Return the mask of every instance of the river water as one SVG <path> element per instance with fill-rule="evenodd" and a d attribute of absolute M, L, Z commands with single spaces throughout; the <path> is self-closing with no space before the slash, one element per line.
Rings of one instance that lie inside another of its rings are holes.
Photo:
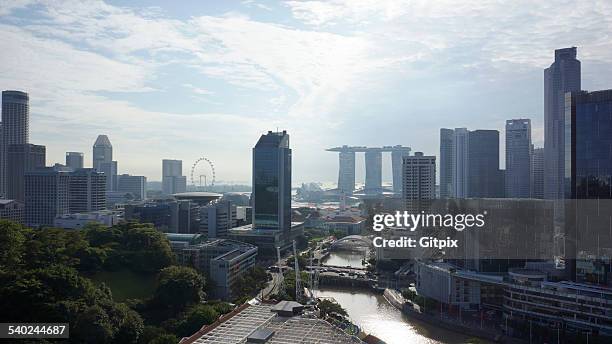
<path fill-rule="evenodd" d="M 335 289 L 323 289 L 317 292 L 317 297 L 333 297 L 347 312 L 352 322 L 358 325 L 364 332 L 374 335 L 389 344 L 433 344 L 450 343 L 455 344 L 468 342 L 469 337 L 408 318 L 397 309 L 388 303 L 382 295 L 365 290 Z M 334 252 L 323 262 L 329 265 L 361 267 L 365 253 L 361 252 Z"/>

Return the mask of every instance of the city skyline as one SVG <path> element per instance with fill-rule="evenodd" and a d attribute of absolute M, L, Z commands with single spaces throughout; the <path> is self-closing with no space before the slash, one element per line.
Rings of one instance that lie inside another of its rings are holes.
<path fill-rule="evenodd" d="M 510 118 L 531 118 L 534 146 L 543 146 L 543 69 L 550 65 L 556 48 L 577 46 L 582 66 L 582 89 L 590 90 L 607 89 L 612 70 L 612 45 L 597 32 L 608 32 L 612 24 L 610 3 L 535 4 L 527 9 L 507 10 L 503 5 L 453 6 L 446 2 L 426 3 L 336 2 L 323 5 L 313 2 L 187 4 L 180 9 L 153 3 L 64 3 L 57 5 L 25 1 L 0 4 L 3 46 L 9 47 L 0 59 L 0 83 L 3 89 L 20 89 L 30 94 L 30 141 L 47 147 L 48 165 L 64 161 L 66 151 L 85 152 L 86 167 L 91 159 L 91 146 L 99 134 L 107 134 L 115 147 L 115 160 L 119 162 L 119 174 L 130 173 L 161 181 L 160 159 L 182 159 L 187 166 L 203 155 L 214 161 L 219 180 L 249 182 L 248 170 L 238 166 L 249 158 L 251 140 L 275 126 L 291 132 L 295 157 L 294 182 L 337 180 L 337 157 L 324 151 L 328 147 L 342 145 L 376 146 L 398 144 L 438 156 L 438 131 L 441 126 L 495 129 L 504 137 L 504 122 Z M 392 181 L 391 169 L 383 167 L 383 181 Z M 463 22 L 463 34 L 447 29 Z M 363 171 L 356 171 L 357 182 L 364 181 Z M 503 169 L 504 143 L 500 143 L 500 157 Z M 531 18 L 528 25 L 520 19 L 527 14 Z M 581 28 L 567 33 L 566 27 Z M 557 15 L 571 11 L 575 16 Z M 492 41 L 486 32 L 496 35 Z"/>

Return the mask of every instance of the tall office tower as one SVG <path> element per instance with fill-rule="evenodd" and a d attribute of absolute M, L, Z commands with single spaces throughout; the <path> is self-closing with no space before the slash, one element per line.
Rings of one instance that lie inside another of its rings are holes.
<path fill-rule="evenodd" d="M 135 176 L 127 174 L 123 174 L 118 176 L 118 191 L 128 193 L 134 195 L 135 200 L 146 200 L 146 176 Z"/>
<path fill-rule="evenodd" d="M 7 161 L 8 157 L 7 154 L 8 146 L 14 144 L 25 144 L 29 143 L 29 97 L 27 93 L 19 91 L 8 90 L 2 92 L 2 130 L 0 146 L 0 198 L 7 193 Z"/>
<path fill-rule="evenodd" d="M 581 63 L 576 58 L 577 51 L 576 47 L 555 50 L 555 60 L 550 67 L 544 70 L 544 129 L 545 133 L 544 148 L 544 193 L 546 199 L 563 199 L 564 191 L 563 183 L 564 177 L 564 113 L 565 109 L 564 100 L 565 92 L 579 91 L 581 87 Z"/>
<path fill-rule="evenodd" d="M 106 191 L 116 191 L 117 162 L 112 159 L 113 149 L 110 140 L 106 135 L 99 135 L 96 140 L 93 146 L 93 168 L 100 172 L 103 172 L 106 176 Z"/>
<path fill-rule="evenodd" d="M 75 169 L 83 168 L 84 166 L 84 154 L 81 152 L 66 152 L 65 165 L 70 168 Z"/>
<path fill-rule="evenodd" d="M 424 156 L 422 152 L 415 152 L 414 156 L 406 156 L 403 160 L 403 189 L 402 196 L 406 211 L 416 211 L 425 210 L 431 200 L 435 199 L 436 195 L 435 187 L 436 177 L 436 156 Z"/>
<path fill-rule="evenodd" d="M 464 198 L 468 197 L 468 189 L 469 185 L 468 183 L 469 161 L 469 131 L 465 128 L 456 128 L 454 131 L 454 145 L 453 164 L 454 170 L 452 182 L 455 190 L 453 195 L 457 198 Z"/>
<path fill-rule="evenodd" d="M 181 193 L 186 191 L 186 177 L 182 175 L 182 160 L 178 160 L 162 159 L 162 193 L 169 195 L 177 193 Z"/>
<path fill-rule="evenodd" d="M 289 231 L 291 227 L 291 178 L 292 154 L 289 142 L 289 136 L 286 131 L 280 132 L 269 131 L 266 135 L 262 135 L 253 149 L 252 194 L 254 213 L 253 229 Z"/>
<path fill-rule="evenodd" d="M 81 213 L 101 210 L 106 208 L 106 177 L 103 173 L 91 168 L 83 168 L 69 172 L 69 213 Z"/>
<path fill-rule="evenodd" d="M 351 151 L 347 149 L 346 151 L 339 151 L 339 165 L 338 188 L 339 192 L 347 195 L 351 195 L 355 189 L 355 151 Z"/>
<path fill-rule="evenodd" d="M 467 178 L 468 182 L 467 197 L 472 198 L 498 198 L 503 197 L 504 193 L 502 177 L 499 167 L 499 132 L 496 130 L 475 130 L 468 133 L 468 169 Z"/>
<path fill-rule="evenodd" d="M 375 194 L 382 193 L 382 153 L 381 149 L 377 148 L 367 148 L 365 152 L 365 163 L 366 167 L 365 186 L 364 193 L 370 193 Z"/>
<path fill-rule="evenodd" d="M 505 177 L 506 197 L 511 198 L 531 198 L 531 164 L 532 162 L 531 123 L 530 119 L 513 119 L 506 121 L 506 170 Z"/>
<path fill-rule="evenodd" d="M 404 147 L 400 145 L 395 145 L 397 146 L 390 147 L 391 151 L 392 166 L 393 190 L 396 195 L 402 195 L 402 178 L 403 158 L 410 155 L 411 148 L 407 147 Z M 388 147 L 383 147 L 386 149 Z"/>
<path fill-rule="evenodd" d="M 7 155 L 7 167 L 6 171 L 7 183 L 6 195 L 8 199 L 13 199 L 22 202 L 25 200 L 25 192 L 24 188 L 25 178 L 25 174 L 29 171 L 45 166 L 46 154 L 46 150 L 45 146 L 28 144 L 13 144 L 8 146 Z"/>
<path fill-rule="evenodd" d="M 565 223 L 565 258 L 567 276 L 573 280 L 586 280 L 591 283 L 612 284 L 612 280 L 608 277 L 610 269 L 610 259 L 605 257 L 612 248 L 610 233 L 610 222 L 612 191 L 612 160 L 611 156 L 612 138 L 612 89 L 592 92 L 582 91 L 567 93 L 565 99 L 565 150 L 565 198 L 581 201 L 567 202 L 572 206 L 566 206 Z M 577 268 L 577 260 L 581 261 Z"/>
<path fill-rule="evenodd" d="M 441 128 L 440 133 L 440 198 L 451 198 L 455 196 L 453 182 L 454 168 L 453 164 L 454 158 L 454 129 Z"/>
<path fill-rule="evenodd" d="M 532 184 L 531 182 L 532 190 L 532 198 L 543 199 L 544 197 L 544 148 L 534 148 L 532 155 Z"/>
<path fill-rule="evenodd" d="M 52 226 L 56 217 L 69 213 L 69 188 L 70 170 L 66 168 L 49 167 L 28 171 L 25 176 L 25 190 L 26 224 L 33 227 L 44 226 Z"/>
<path fill-rule="evenodd" d="M 226 238 L 229 230 L 237 226 L 237 207 L 232 201 L 216 201 L 200 208 L 200 232 L 205 234 L 209 238 Z"/>

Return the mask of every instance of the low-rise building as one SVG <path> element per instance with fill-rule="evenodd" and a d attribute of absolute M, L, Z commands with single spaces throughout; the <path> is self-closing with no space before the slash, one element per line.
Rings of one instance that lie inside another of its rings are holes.
<path fill-rule="evenodd" d="M 197 237 L 186 237 L 180 238 L 175 234 L 167 234 L 169 239 L 175 243 L 171 245 L 176 254 L 178 263 L 182 265 L 190 266 L 206 275 L 213 285 L 211 297 L 230 301 L 233 297 L 233 289 L 238 278 L 254 267 L 258 249 L 254 246 L 246 243 L 223 239 L 219 239 L 203 241 L 199 241 Z M 176 242 L 182 240 L 183 245 Z"/>
<path fill-rule="evenodd" d="M 460 278 L 455 274 L 457 268 L 451 264 L 438 262 L 428 263 L 419 262 L 417 265 L 417 273 L 416 290 L 419 295 L 435 300 L 443 304 L 453 306 L 459 307 L 463 309 L 478 309 L 480 304 L 480 284 L 471 280 Z"/>
<path fill-rule="evenodd" d="M 361 235 L 365 228 L 366 219 L 356 216 L 335 216 L 325 219 L 323 225 L 326 230 L 330 231 L 340 231 L 347 235 Z"/>
<path fill-rule="evenodd" d="M 104 210 L 91 212 L 68 214 L 58 216 L 55 220 L 54 227 L 68 229 L 81 229 L 86 225 L 90 223 L 98 223 L 106 227 L 111 227 L 119 223 L 122 219 L 122 215 L 119 211 Z"/>
<path fill-rule="evenodd" d="M 24 204 L 15 200 L 5 199 L 0 199 L 0 219 L 7 220 L 23 224 L 25 220 L 25 208 Z"/>
<path fill-rule="evenodd" d="M 313 316 L 303 315 L 303 306 L 297 302 L 282 301 L 277 304 L 266 303 L 254 304 L 246 303 L 221 318 L 215 323 L 203 327 L 191 336 L 182 339 L 179 344 L 203 344 L 232 343 L 237 344 L 254 343 L 282 344 L 289 343 L 350 344 L 359 344 L 364 342 L 342 331 L 328 322 Z"/>
<path fill-rule="evenodd" d="M 276 250 L 278 246 L 282 251 L 290 249 L 294 240 L 299 236 L 304 234 L 304 226 L 302 222 L 292 222 L 291 229 L 284 231 L 260 229 L 256 229 L 251 225 L 247 225 L 230 229 L 228 234 L 228 238 L 239 241 L 249 243 L 258 247 L 260 255 L 268 257 L 276 257 Z"/>

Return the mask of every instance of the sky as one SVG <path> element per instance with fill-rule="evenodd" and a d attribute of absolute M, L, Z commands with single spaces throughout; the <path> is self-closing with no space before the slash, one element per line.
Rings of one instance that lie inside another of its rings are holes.
<path fill-rule="evenodd" d="M 119 172 L 147 176 L 149 180 L 160 180 L 162 158 L 182 159 L 185 176 L 195 160 L 203 156 L 214 162 L 217 182 L 250 183 L 251 150 L 260 135 L 270 130 L 288 130 L 292 144 L 294 183 L 337 180 L 338 156 L 324 149 L 345 144 L 363 146 L 403 145 L 426 154 L 439 155 L 439 128 L 500 129 L 502 158 L 505 119 L 531 118 L 534 145 L 543 146 L 543 70 L 553 61 L 554 49 L 576 45 L 582 65 L 583 90 L 612 89 L 612 1 L 502 1 L 480 0 L 393 1 L 371 0 L 289 1 L 56 1 L 2 0 L 0 6 L 0 89 L 19 89 L 30 93 L 30 142 L 47 146 L 47 163 L 63 162 L 65 151 L 82 151 L 90 167 L 92 146 L 98 134 L 107 134 L 112 142 Z M 391 180 L 389 157 L 384 157 L 384 180 Z M 363 180 L 363 157 L 357 160 L 357 180 Z"/>

